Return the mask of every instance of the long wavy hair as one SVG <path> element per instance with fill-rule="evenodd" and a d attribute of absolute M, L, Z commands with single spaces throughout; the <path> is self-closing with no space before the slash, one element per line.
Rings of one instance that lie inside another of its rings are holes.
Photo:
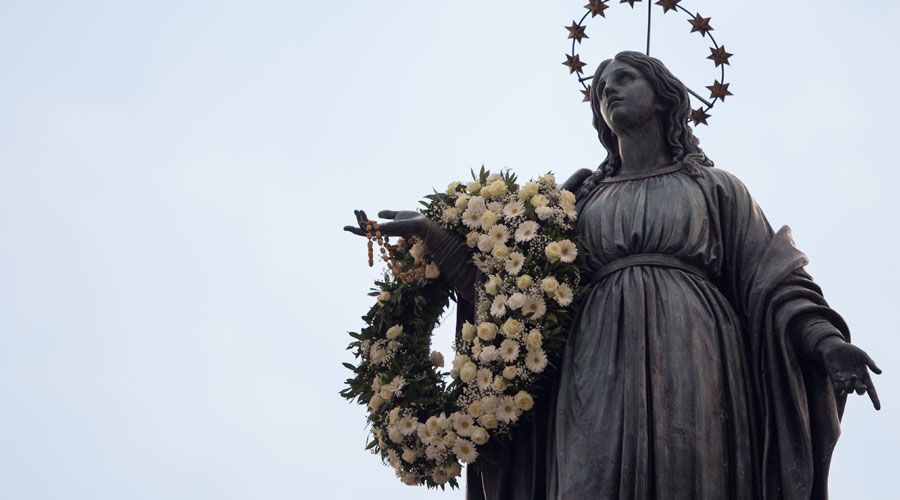
<path fill-rule="evenodd" d="M 686 86 L 667 69 L 661 61 L 639 52 L 625 51 L 617 54 L 614 58 L 601 63 L 595 72 L 593 82 L 598 82 L 600 76 L 612 61 L 618 61 L 634 67 L 650 85 L 656 95 L 657 99 L 665 108 L 664 117 L 665 136 L 673 156 L 673 164 L 682 163 L 691 175 L 700 175 L 702 168 L 714 165 L 699 146 L 699 142 L 688 123 L 691 111 L 690 100 Z M 622 160 L 618 145 L 618 138 L 602 117 L 600 110 L 600 92 L 593 91 L 591 95 L 591 106 L 593 114 L 593 124 L 598 133 L 599 140 L 607 151 L 607 157 L 595 172 L 584 181 L 581 191 L 582 195 L 591 193 L 603 178 L 616 175 L 620 171 Z M 597 89 L 596 83 L 591 88 Z"/>

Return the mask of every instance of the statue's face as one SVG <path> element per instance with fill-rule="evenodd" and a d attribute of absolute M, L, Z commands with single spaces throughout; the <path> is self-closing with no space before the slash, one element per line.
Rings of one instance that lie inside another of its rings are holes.
<path fill-rule="evenodd" d="M 638 70 L 629 64 L 614 60 L 603 71 L 594 84 L 600 98 L 600 112 L 605 122 L 617 135 L 622 131 L 640 127 L 655 116 L 660 109 L 655 92 L 649 83 Z"/>

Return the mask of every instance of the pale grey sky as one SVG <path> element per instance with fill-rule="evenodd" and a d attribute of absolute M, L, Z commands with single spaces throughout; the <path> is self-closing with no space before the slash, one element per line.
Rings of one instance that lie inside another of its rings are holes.
<path fill-rule="evenodd" d="M 377 272 L 365 266 L 365 245 L 339 230 L 352 220 L 352 209 L 410 208 L 421 196 L 481 165 L 510 168 L 527 178 L 551 169 L 562 177 L 603 159 L 576 83 L 561 64 L 567 49 L 565 26 L 581 14 L 584 1 L 312 2 L 6 0 L 0 8 L 2 145 L 0 277 L 0 396 L 0 495 L 5 499 L 151 499 L 462 498 L 461 491 L 441 493 L 404 486 L 364 449 L 364 411 L 339 399 L 349 336 L 370 302 L 365 293 Z M 728 72 L 734 94 L 697 133 L 711 158 L 744 180 L 775 226 L 789 224 L 828 300 L 847 318 L 855 338 L 886 371 L 876 382 L 884 408 L 876 413 L 865 398 L 851 399 L 830 478 L 834 498 L 880 498 L 893 491 L 900 437 L 900 346 L 896 324 L 900 267 L 897 143 L 900 2 L 684 0 L 683 5 L 711 17 L 717 39 L 735 54 Z M 715 78 L 705 41 L 679 16 L 656 13 L 654 53 L 696 90 Z M 583 54 L 591 67 L 620 50 L 642 48 L 644 13 L 613 2 L 607 19 L 591 22 Z M 434 344 L 446 352 L 450 342 L 444 333 Z"/>

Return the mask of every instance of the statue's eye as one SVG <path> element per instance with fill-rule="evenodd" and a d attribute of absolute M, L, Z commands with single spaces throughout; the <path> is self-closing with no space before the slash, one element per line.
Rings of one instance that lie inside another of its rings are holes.
<path fill-rule="evenodd" d="M 632 75 L 628 73 L 623 73 L 619 78 L 619 82 L 622 83 L 629 83 L 633 81 L 634 79 L 633 75 Z"/>

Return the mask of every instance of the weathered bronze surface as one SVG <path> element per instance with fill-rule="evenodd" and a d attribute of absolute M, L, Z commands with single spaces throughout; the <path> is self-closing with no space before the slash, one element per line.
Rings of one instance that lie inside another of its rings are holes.
<path fill-rule="evenodd" d="M 490 450 L 489 457 L 467 471 L 467 499 L 723 498 L 734 499 L 827 499 L 828 468 L 847 394 L 868 394 L 876 410 L 881 406 L 868 370 L 881 373 L 868 354 L 851 343 L 846 323 L 829 306 L 805 269 L 807 257 L 794 247 L 787 227 L 774 231 L 744 185 L 733 175 L 716 167 L 700 148 L 687 121 L 698 118 L 690 107 L 688 89 L 657 60 L 637 52 L 624 52 L 600 65 L 594 75 L 590 96 L 594 125 L 608 156 L 596 170 L 578 170 L 565 185 L 577 195 L 580 234 L 593 252 L 585 277 L 596 276 L 558 367 L 539 399 L 533 419 L 521 425 L 513 442 Z M 472 296 L 478 278 L 463 244 L 415 211 L 384 211 L 378 215 L 391 220 L 380 227 L 386 236 L 422 235 L 445 275 L 459 290 L 458 321 L 473 320 Z M 362 235 L 366 216 L 359 211 L 357 224 L 344 229 Z"/>

